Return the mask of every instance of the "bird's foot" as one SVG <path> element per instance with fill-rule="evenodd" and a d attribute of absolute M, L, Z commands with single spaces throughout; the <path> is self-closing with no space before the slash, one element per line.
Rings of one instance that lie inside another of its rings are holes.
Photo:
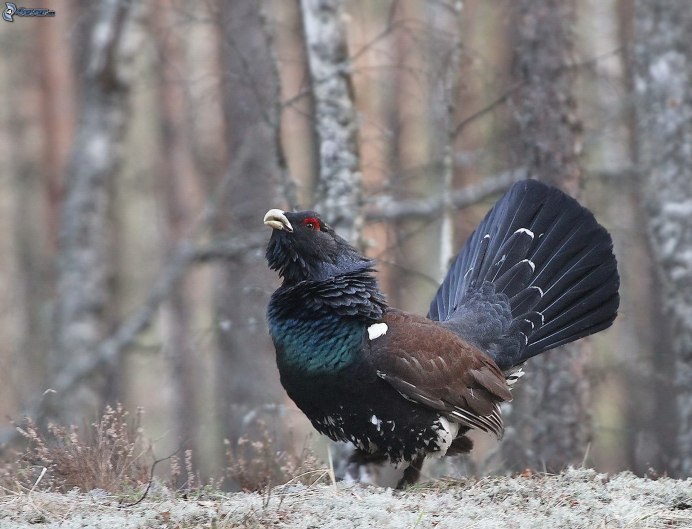
<path fill-rule="evenodd" d="M 425 456 L 417 456 L 405 470 L 402 477 L 397 484 L 396 489 L 401 490 L 408 486 L 413 485 L 419 481 Z"/>

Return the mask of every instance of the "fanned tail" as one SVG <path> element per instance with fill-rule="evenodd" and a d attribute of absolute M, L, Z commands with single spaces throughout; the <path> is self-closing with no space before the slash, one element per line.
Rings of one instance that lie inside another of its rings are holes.
<path fill-rule="evenodd" d="M 439 321 L 489 354 L 501 369 L 509 369 L 544 351 L 605 329 L 614 322 L 619 304 L 619 278 L 610 235 L 595 219 L 591 212 L 559 190 L 533 180 L 526 180 L 513 185 L 486 216 L 457 257 L 431 304 L 428 317 Z"/>

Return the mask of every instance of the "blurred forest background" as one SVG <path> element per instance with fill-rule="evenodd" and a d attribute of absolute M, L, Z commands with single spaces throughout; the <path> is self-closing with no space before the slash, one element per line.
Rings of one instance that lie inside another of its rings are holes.
<path fill-rule="evenodd" d="M 199 475 L 211 477 L 240 437 L 253 438 L 264 422 L 281 449 L 299 451 L 308 442 L 324 448 L 281 389 L 265 322 L 265 307 L 279 280 L 266 266 L 262 253 L 269 235 L 261 220 L 268 208 L 315 208 L 379 263 L 380 281 L 391 305 L 424 314 L 450 260 L 495 200 L 517 178 L 540 178 L 578 197 L 613 234 L 622 279 L 620 315 L 612 329 L 532 361 L 506 417 L 508 431 L 502 444 L 478 435 L 471 471 L 550 470 L 583 463 L 603 471 L 692 475 L 692 19 L 688 0 L 208 0 L 204 1 L 28 0 L 21 5 L 54 9 L 55 17 L 0 20 L 0 121 L 0 373 L 0 442 L 7 449 L 18 437 L 13 423 L 25 416 L 67 424 L 96 419 L 106 403 L 122 402 L 130 410 L 145 407 L 144 425 L 159 458 L 184 447 Z"/>

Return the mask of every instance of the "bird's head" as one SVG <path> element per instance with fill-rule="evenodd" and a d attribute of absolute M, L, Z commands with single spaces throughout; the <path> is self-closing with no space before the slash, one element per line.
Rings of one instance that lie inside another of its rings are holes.
<path fill-rule="evenodd" d="M 323 280 L 345 273 L 368 269 L 372 266 L 372 261 L 363 256 L 342 238 L 314 211 L 286 212 L 276 209 L 271 209 L 264 215 L 264 224 L 273 230 L 266 252 L 266 257 L 271 269 L 276 270 L 283 279 L 285 284 L 294 284 L 304 280 Z"/>

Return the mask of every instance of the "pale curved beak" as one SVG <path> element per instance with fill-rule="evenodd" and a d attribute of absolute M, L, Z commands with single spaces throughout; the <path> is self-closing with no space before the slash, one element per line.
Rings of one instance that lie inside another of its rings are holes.
<path fill-rule="evenodd" d="M 271 209 L 265 214 L 263 223 L 273 229 L 286 231 L 290 233 L 293 232 L 292 226 L 282 210 L 276 209 Z"/>

